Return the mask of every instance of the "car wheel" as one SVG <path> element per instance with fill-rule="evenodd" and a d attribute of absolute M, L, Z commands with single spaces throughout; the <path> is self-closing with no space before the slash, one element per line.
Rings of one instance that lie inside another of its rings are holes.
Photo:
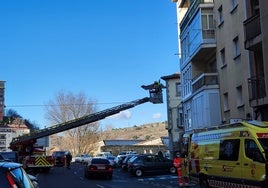
<path fill-rule="evenodd" d="M 170 173 L 175 174 L 176 172 L 176 168 L 174 167 L 170 167 L 170 170 L 169 168 Z"/>
<path fill-rule="evenodd" d="M 143 175 L 143 171 L 141 169 L 137 169 L 135 172 L 135 174 L 138 178 L 139 177 Z"/>

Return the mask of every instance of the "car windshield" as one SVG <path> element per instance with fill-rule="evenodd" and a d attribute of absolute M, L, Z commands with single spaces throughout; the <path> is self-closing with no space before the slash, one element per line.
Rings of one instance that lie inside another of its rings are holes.
<path fill-rule="evenodd" d="M 130 158 L 129 161 L 132 162 L 138 157 L 136 156 L 134 156 Z"/>
<path fill-rule="evenodd" d="M 10 172 L 16 181 L 16 184 L 17 182 L 20 186 L 18 187 L 28 188 L 32 188 L 33 186 L 28 176 L 24 170 L 22 169 L 24 168 L 14 168 L 16 169 L 12 169 Z"/>
<path fill-rule="evenodd" d="M 65 156 L 65 151 L 60 151 L 62 152 L 55 152 L 54 155 L 55 157 L 64 156 Z"/>
<path fill-rule="evenodd" d="M 268 150 L 268 138 L 260 138 L 258 139 L 261 144 L 261 146 L 262 146 L 264 150 Z"/>
<path fill-rule="evenodd" d="M 17 157 L 15 152 L 0 152 L 0 155 L 6 160 L 10 160 L 16 162 L 17 161 Z"/>

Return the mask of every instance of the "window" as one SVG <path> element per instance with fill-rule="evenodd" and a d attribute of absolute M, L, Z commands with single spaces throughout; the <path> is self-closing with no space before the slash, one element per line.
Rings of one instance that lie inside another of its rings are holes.
<path fill-rule="evenodd" d="M 182 107 L 179 107 L 177 110 L 177 114 L 178 112 L 177 117 L 178 117 L 177 120 L 177 127 L 179 128 L 183 126 L 183 111 Z"/>
<path fill-rule="evenodd" d="M 237 0 L 230 0 L 231 8 L 231 12 L 232 10 L 233 12 L 234 8 L 235 10 L 238 4 Z"/>
<path fill-rule="evenodd" d="M 264 163 L 265 161 L 261 153 L 261 152 L 258 147 L 254 140 L 246 139 L 245 140 L 245 144 L 244 148 L 246 156 L 247 157 L 255 161 Z"/>
<path fill-rule="evenodd" d="M 214 31 L 213 14 L 204 10 L 202 10 L 202 34 L 204 39 L 208 39 L 215 38 L 214 32 L 216 31 Z"/>
<path fill-rule="evenodd" d="M 224 111 L 228 111 L 229 109 L 228 95 L 228 93 L 224 93 Z"/>
<path fill-rule="evenodd" d="M 230 139 L 228 140 L 221 140 L 220 143 L 219 160 L 238 161 L 239 152 L 240 140 L 238 139 Z"/>
<path fill-rule="evenodd" d="M 239 56 L 240 56 L 241 51 L 240 53 L 239 39 L 238 36 L 233 39 L 233 43 L 234 49 L 233 48 L 234 55 L 234 59 L 235 59 Z"/>
<path fill-rule="evenodd" d="M 217 25 L 220 25 L 224 22 L 223 17 L 223 10 L 221 5 L 218 9 L 218 20 L 219 24 Z"/>
<path fill-rule="evenodd" d="M 238 107 L 243 105 L 244 104 L 243 99 L 242 86 L 238 86 L 236 89 L 237 95 L 237 105 Z"/>
<path fill-rule="evenodd" d="M 222 66 L 226 65 L 225 51 L 225 48 L 223 48 L 220 52 L 220 57 L 222 65 Z"/>
<path fill-rule="evenodd" d="M 176 95 L 177 97 L 181 97 L 182 95 L 182 88 L 180 83 L 176 83 Z"/>

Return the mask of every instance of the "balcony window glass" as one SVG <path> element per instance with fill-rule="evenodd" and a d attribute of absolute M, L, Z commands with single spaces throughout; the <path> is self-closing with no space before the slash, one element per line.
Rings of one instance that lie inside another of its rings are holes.
<path fill-rule="evenodd" d="M 214 29 L 213 18 L 213 14 L 203 14 L 202 17 L 202 30 L 203 38 L 214 38 Z"/>

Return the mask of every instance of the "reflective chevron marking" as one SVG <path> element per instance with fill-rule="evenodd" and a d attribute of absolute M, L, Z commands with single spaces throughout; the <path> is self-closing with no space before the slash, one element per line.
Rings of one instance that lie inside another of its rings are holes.
<path fill-rule="evenodd" d="M 53 166 L 53 164 L 52 164 L 48 161 L 47 160 L 45 156 L 39 156 L 35 157 L 35 165 L 38 166 Z"/>

